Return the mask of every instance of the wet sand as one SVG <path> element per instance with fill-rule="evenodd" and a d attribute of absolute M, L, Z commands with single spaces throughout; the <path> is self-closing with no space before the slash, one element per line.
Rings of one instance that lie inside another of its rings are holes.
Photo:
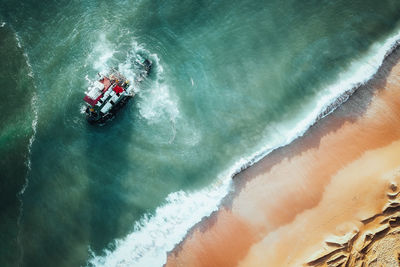
<path fill-rule="evenodd" d="M 346 103 L 311 127 L 306 134 L 289 145 L 275 151 L 256 164 L 234 177 L 234 191 L 224 199 L 219 210 L 192 228 L 186 237 L 168 256 L 167 266 L 343 266 L 381 266 L 399 266 L 400 238 L 397 227 L 400 223 L 400 204 L 397 199 L 400 186 L 400 77 L 399 48 L 385 60 L 381 68 L 371 81 L 359 88 Z"/>

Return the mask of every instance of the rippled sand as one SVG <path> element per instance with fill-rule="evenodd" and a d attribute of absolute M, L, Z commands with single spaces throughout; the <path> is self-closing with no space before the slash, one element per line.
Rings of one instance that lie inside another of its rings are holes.
<path fill-rule="evenodd" d="M 284 148 L 277 150 L 255 165 L 235 177 L 235 189 L 217 212 L 194 227 L 183 242 L 169 254 L 167 266 L 339 266 L 353 266 L 398 266 L 400 249 L 400 237 L 398 227 L 400 223 L 400 204 L 397 199 L 400 186 L 400 75 L 399 51 L 395 51 L 387 60 L 374 79 L 359 89 L 345 104 L 311 128 L 306 135 Z"/>

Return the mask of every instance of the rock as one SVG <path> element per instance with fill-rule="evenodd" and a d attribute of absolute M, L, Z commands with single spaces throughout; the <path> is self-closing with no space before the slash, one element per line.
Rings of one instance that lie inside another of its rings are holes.
<path fill-rule="evenodd" d="M 400 192 L 396 192 L 392 193 L 387 193 L 387 196 L 391 199 L 396 198 Z"/>
<path fill-rule="evenodd" d="M 326 240 L 325 241 L 326 244 L 331 246 L 342 247 L 347 246 L 349 242 L 355 238 L 358 234 L 359 233 L 358 229 L 354 229 L 354 230 L 348 233 L 343 236 L 332 236 L 330 237 Z"/>
<path fill-rule="evenodd" d="M 318 265 L 320 262 L 324 262 L 330 258 L 331 256 L 340 251 L 344 249 L 342 248 L 336 248 L 329 246 L 324 246 L 324 247 L 312 255 L 310 257 L 307 261 L 307 264 L 310 266 Z"/>

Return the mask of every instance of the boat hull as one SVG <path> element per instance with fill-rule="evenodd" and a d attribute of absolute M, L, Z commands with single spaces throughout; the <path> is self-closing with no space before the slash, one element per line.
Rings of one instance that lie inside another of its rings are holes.
<path fill-rule="evenodd" d="M 127 96 L 122 99 L 110 109 L 110 111 L 104 114 L 100 112 L 91 111 L 89 105 L 86 109 L 86 115 L 87 121 L 91 124 L 103 124 L 110 120 L 112 120 L 115 116 L 118 111 L 130 101 L 133 97 L 131 96 Z"/>

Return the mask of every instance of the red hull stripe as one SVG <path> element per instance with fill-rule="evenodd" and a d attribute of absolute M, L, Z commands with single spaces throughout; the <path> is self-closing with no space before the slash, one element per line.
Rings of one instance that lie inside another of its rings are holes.
<path fill-rule="evenodd" d="M 84 99 L 84 101 L 93 106 L 97 103 L 98 100 L 94 100 L 87 96 L 85 96 Z"/>

